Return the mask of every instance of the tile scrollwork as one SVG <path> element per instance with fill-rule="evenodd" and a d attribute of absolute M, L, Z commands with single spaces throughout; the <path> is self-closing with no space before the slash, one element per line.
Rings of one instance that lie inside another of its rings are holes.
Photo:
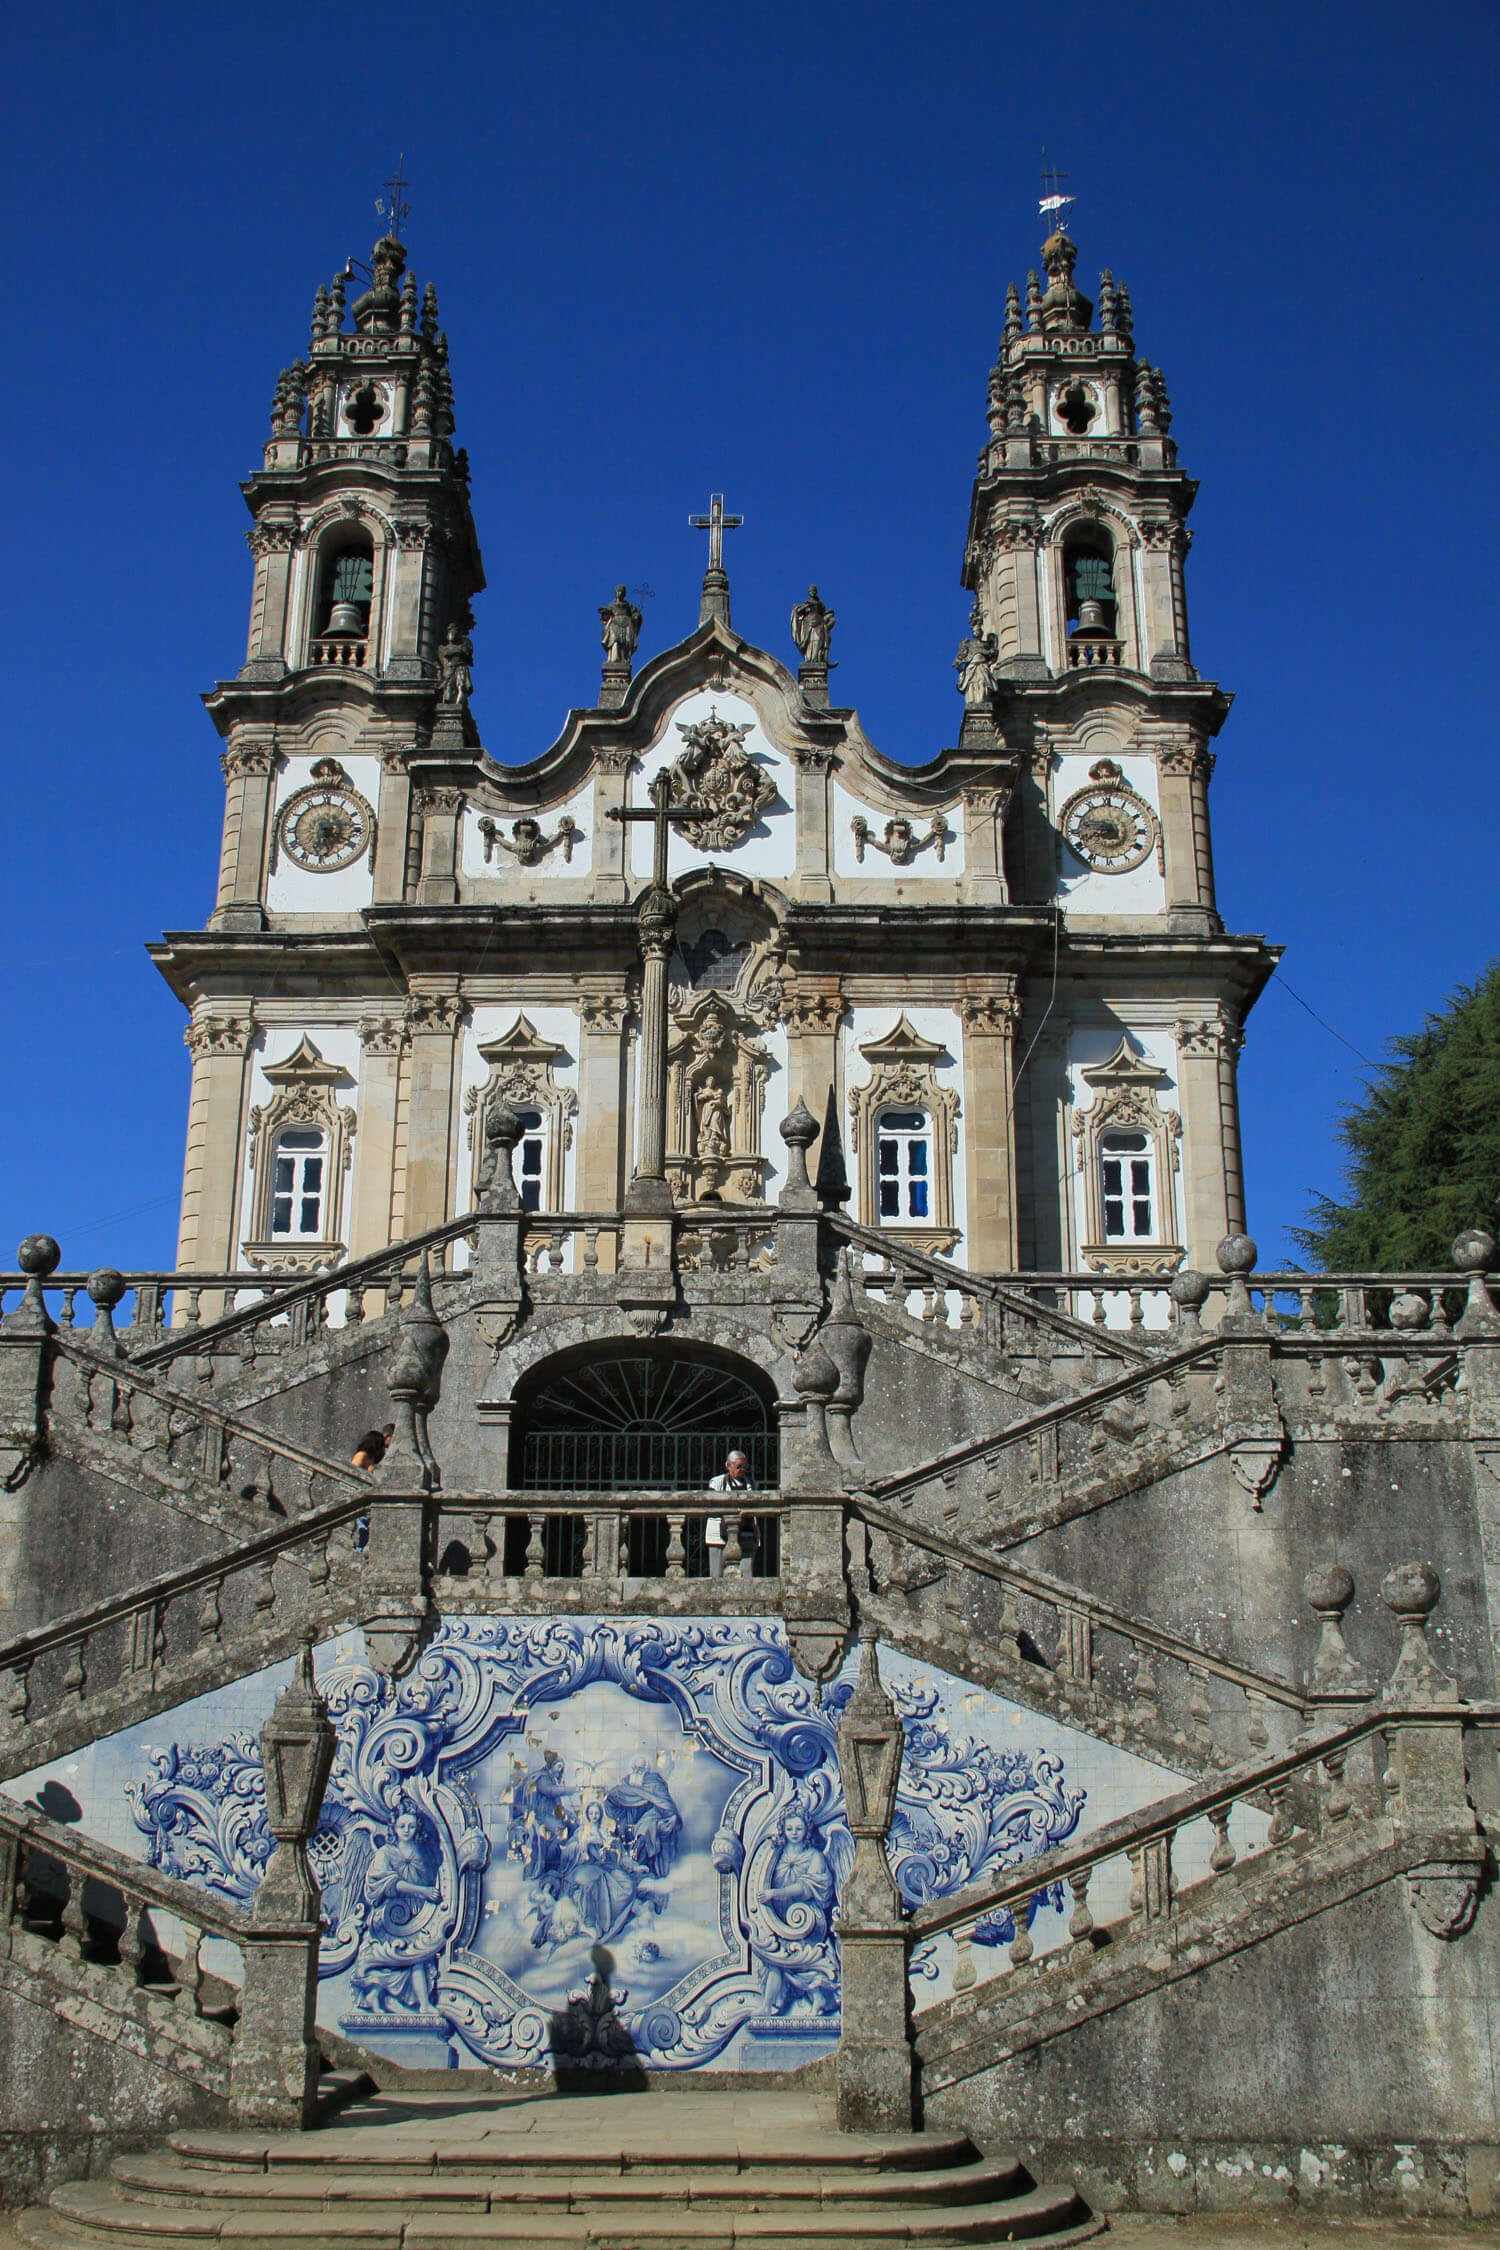
<path fill-rule="evenodd" d="M 840 1976 L 834 1909 L 853 1852 L 839 1788 L 834 1729 L 853 1676 L 818 1698 L 793 1669 L 780 1622 L 496 1618 L 447 1621 L 408 1677 L 393 1684 L 344 1643 L 324 1662 L 319 1683 L 338 1729 L 338 1751 L 311 1855 L 323 1895 L 322 2017 L 367 2044 L 411 2059 L 438 2044 L 453 2058 L 510 2068 L 558 2059 L 600 2068 L 633 2054 L 653 2068 L 771 2067 L 829 2050 L 838 2036 Z M 1086 1792 L 1067 1783 L 1060 1757 L 999 1748 L 956 1727 L 938 1686 L 897 1676 L 894 1689 L 907 1737 L 890 1859 L 908 1905 L 935 1899 L 1064 1841 L 1077 1827 Z M 126 1783 L 126 1797 L 152 1866 L 248 1904 L 270 1855 L 257 1739 L 246 1729 L 216 1743 L 151 1749 L 149 1777 Z"/>

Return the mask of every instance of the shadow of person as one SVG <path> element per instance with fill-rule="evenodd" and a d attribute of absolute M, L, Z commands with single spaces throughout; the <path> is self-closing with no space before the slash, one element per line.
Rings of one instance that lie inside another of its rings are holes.
<path fill-rule="evenodd" d="M 29 1802 L 30 1807 L 57 1825 L 74 1825 L 82 1820 L 82 1808 L 80 1802 L 66 1786 L 55 1779 L 48 1779 Z"/>
<path fill-rule="evenodd" d="M 631 2033 L 618 2012 L 629 1992 L 613 1985 L 615 1958 L 605 1946 L 596 1943 L 590 1955 L 594 1973 L 586 1986 L 569 1994 L 565 2005 L 550 2017 L 549 2034 L 555 2084 L 559 2092 L 594 2093 L 645 2091 L 648 2081 Z"/>

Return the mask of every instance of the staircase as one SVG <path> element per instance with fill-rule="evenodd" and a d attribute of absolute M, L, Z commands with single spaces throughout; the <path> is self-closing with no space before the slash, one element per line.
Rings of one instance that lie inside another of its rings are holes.
<path fill-rule="evenodd" d="M 433 2250 L 463 2244 L 588 2244 L 592 2250 L 640 2250 L 679 2243 L 714 2250 L 752 2242 L 865 2250 L 892 2244 L 1078 2243 L 1102 2231 L 1070 2186 L 1037 2186 L 1011 2153 L 982 2157 L 964 2132 L 879 2136 L 838 2132 L 804 2095 L 672 2093 L 501 2098 L 457 2109 L 449 2096 L 370 2097 L 316 2132 L 275 2136 L 188 2131 L 173 2134 L 162 2154 L 117 2157 L 106 2179 L 68 2184 L 18 2222 L 22 2239 L 44 2250 L 127 2243 L 146 2250 L 231 2239 L 241 2250 L 356 2243 L 364 2250 Z"/>

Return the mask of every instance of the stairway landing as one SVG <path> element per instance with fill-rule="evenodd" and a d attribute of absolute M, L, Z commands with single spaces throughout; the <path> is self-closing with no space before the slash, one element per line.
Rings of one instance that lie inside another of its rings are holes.
<path fill-rule="evenodd" d="M 806 2094 L 671 2092 L 457 2098 L 442 2094 L 374 2095 L 341 2111 L 334 2123 L 304 2134 L 179 2131 L 160 2153 L 117 2157 L 105 2179 L 67 2184 L 16 2223 L 22 2239 L 40 2250 L 76 2250 L 105 2244 L 155 2250 L 223 2242 L 241 2250 L 474 2250 L 478 2244 L 587 2245 L 590 2250 L 655 2250 L 690 2244 L 708 2250 L 774 2243 L 786 2250 L 875 2250 L 875 2246 L 1080 2242 L 1100 2231 L 1070 2186 L 1037 2187 L 1013 2156 L 982 2157 L 964 2134 L 863 2135 L 837 2132 L 829 2104 Z"/>

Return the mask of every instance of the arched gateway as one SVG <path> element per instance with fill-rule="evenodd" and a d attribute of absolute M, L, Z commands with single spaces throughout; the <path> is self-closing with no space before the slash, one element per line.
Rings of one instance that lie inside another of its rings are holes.
<path fill-rule="evenodd" d="M 759 1490 L 773 1489 L 779 1481 L 779 1445 L 773 1389 L 765 1375 L 747 1361 L 697 1350 L 623 1344 L 579 1350 L 544 1362 L 519 1387 L 512 1427 L 511 1484 L 529 1491 L 704 1491 L 732 1448 L 748 1456 L 752 1481 Z"/>

